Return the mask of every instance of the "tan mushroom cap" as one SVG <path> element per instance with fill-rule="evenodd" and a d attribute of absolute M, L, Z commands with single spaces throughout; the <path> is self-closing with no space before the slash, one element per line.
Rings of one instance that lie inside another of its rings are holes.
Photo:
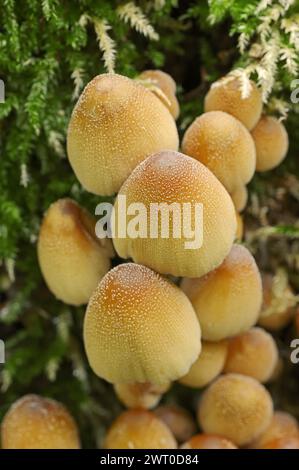
<path fill-rule="evenodd" d="M 224 188 L 217 179 L 205 166 L 193 159 L 178 152 L 162 151 L 149 157 L 137 167 L 123 185 L 119 193 L 114 206 L 117 221 L 122 207 L 120 199 L 125 196 L 127 208 L 131 203 L 140 203 L 145 206 L 147 219 L 147 231 L 144 238 L 121 237 L 116 233 L 113 239 L 114 246 L 119 256 L 123 258 L 132 258 L 135 262 L 143 264 L 163 274 L 171 274 L 175 276 L 197 277 L 206 273 L 218 266 L 231 249 L 236 229 L 236 219 L 234 207 L 230 197 Z M 173 227 L 178 228 L 179 224 L 173 223 L 176 209 L 170 215 L 169 232 L 166 237 L 161 236 L 161 213 L 168 215 L 167 211 L 173 202 L 178 209 L 181 225 L 179 237 L 175 238 Z M 183 217 L 186 204 L 189 212 L 185 212 L 192 223 L 193 235 L 185 232 L 188 225 Z M 158 236 L 153 238 L 150 231 L 155 228 L 155 219 L 159 219 L 158 226 Z M 203 222 L 196 211 L 202 207 L 203 211 Z M 157 204 L 164 204 L 164 211 L 158 210 Z M 127 217 L 128 227 L 135 216 Z M 201 245 L 201 234 L 203 234 L 203 242 Z"/>
<path fill-rule="evenodd" d="M 162 420 L 167 426 L 171 431 L 177 441 L 181 443 L 189 439 L 196 431 L 196 425 L 191 414 L 185 409 L 175 405 L 163 405 L 155 409 L 154 412 L 158 418 Z"/>
<path fill-rule="evenodd" d="M 84 324 L 84 342 L 87 355 L 90 365 L 96 374 L 110 382 L 117 383 L 150 382 L 154 384 L 164 384 L 180 377 L 185 374 L 198 356 L 201 348 L 200 327 L 190 301 L 179 288 L 148 268 L 137 264 L 127 263 L 118 266 L 110 271 L 103 279 L 90 299 L 87 309 Z"/>
<path fill-rule="evenodd" d="M 142 80 L 145 80 L 154 85 L 154 88 L 150 88 L 153 93 L 166 105 L 175 120 L 178 118 L 180 110 L 178 101 L 176 97 L 176 84 L 172 77 L 167 73 L 163 71 L 159 70 L 145 70 L 140 74 L 138 78 Z M 158 90 L 163 91 L 160 94 Z"/>
<path fill-rule="evenodd" d="M 262 172 L 270 170 L 278 166 L 286 156 L 289 144 L 287 132 L 283 124 L 276 118 L 269 116 L 262 116 L 262 117 L 252 131 L 252 135 L 256 148 L 256 170 Z"/>
<path fill-rule="evenodd" d="M 299 438 L 299 429 L 297 420 L 293 416 L 286 412 L 280 411 L 275 411 L 273 415 L 272 419 L 269 425 L 266 429 L 256 440 L 251 443 L 249 447 L 257 449 L 265 448 L 267 444 L 277 440 L 289 438 Z"/>
<path fill-rule="evenodd" d="M 242 215 L 240 215 L 237 211 L 236 213 L 237 227 L 236 231 L 235 240 L 241 242 L 244 236 L 244 224 Z"/>
<path fill-rule="evenodd" d="M 224 372 L 232 372 L 250 376 L 263 383 L 267 382 L 273 374 L 278 361 L 278 351 L 277 346 L 271 334 L 267 333 L 263 328 L 255 327 L 229 340 L 228 353 L 224 369 Z"/>
<path fill-rule="evenodd" d="M 153 408 L 158 404 L 164 393 L 166 393 L 170 387 L 170 384 L 155 385 L 147 382 L 148 383 L 139 383 L 127 384 L 123 383 L 114 385 L 114 389 L 117 396 L 124 406 L 128 408 L 147 409 Z"/>
<path fill-rule="evenodd" d="M 189 126 L 184 135 L 182 145 L 182 151 L 186 154 L 196 159 L 209 168 L 231 194 L 235 189 L 248 183 L 253 176 L 256 164 L 256 152 L 254 142 L 249 132 L 242 123 L 229 114 L 221 111 L 211 111 L 200 116 Z"/>
<path fill-rule="evenodd" d="M 263 273 L 262 277 L 263 287 L 263 303 L 262 308 L 258 322 L 259 325 L 271 331 L 278 331 L 290 323 L 294 315 L 294 310 L 293 308 L 296 303 L 296 298 L 290 286 L 282 284 L 283 280 L 278 276 L 274 276 L 271 274 Z"/>
<path fill-rule="evenodd" d="M 193 436 L 190 440 L 184 443 L 181 447 L 183 449 L 238 449 L 232 442 L 227 439 L 220 436 L 215 435 L 211 434 L 198 434 Z"/>
<path fill-rule="evenodd" d="M 273 411 L 273 405 L 271 397 L 269 393 L 264 386 L 254 379 L 250 377 L 237 374 L 226 374 L 215 380 L 204 393 L 200 401 L 198 411 L 198 417 L 199 423 L 204 433 L 220 435 L 232 441 L 238 446 L 242 446 L 248 444 L 259 436 L 267 427 L 272 419 Z"/>
<path fill-rule="evenodd" d="M 104 447 L 107 449 L 177 449 L 177 444 L 173 436 L 168 427 L 151 412 L 143 410 L 131 410 L 123 413 L 113 422 L 106 436 Z"/>
<path fill-rule="evenodd" d="M 50 291 L 60 300 L 68 304 L 75 305 L 86 304 L 101 278 L 107 273 L 111 265 L 110 259 L 113 255 L 113 247 L 111 241 L 107 239 L 103 240 L 98 239 L 95 234 L 95 226 L 96 220 L 84 209 L 71 199 L 60 199 L 51 205 L 46 213 L 41 226 L 37 246 L 39 263 L 43 276 Z"/>
<path fill-rule="evenodd" d="M 230 194 L 234 204 L 235 208 L 238 212 L 242 212 L 246 206 L 248 198 L 248 194 L 247 187 L 244 185 L 238 187 Z"/>
<path fill-rule="evenodd" d="M 196 279 L 183 279 L 181 287 L 189 298 L 194 308 L 201 326 L 203 339 L 210 341 L 218 341 L 241 333 L 247 330 L 254 325 L 257 321 L 262 301 L 262 286 L 260 274 L 254 259 L 248 250 L 244 247 L 240 245 L 234 245 L 231 251 L 224 261 L 219 267 L 202 278 Z"/>
<path fill-rule="evenodd" d="M 85 189 L 95 194 L 106 195 L 111 195 L 117 192 L 125 180 L 136 166 L 149 155 L 165 148 L 177 150 L 179 142 L 175 122 L 164 104 L 149 90 L 135 81 L 117 74 L 104 74 L 95 77 L 85 88 L 75 107 L 69 124 L 67 142 L 68 156 L 72 167 L 78 179 Z"/>
<path fill-rule="evenodd" d="M 198 388 L 204 387 L 217 377 L 222 371 L 224 367 L 227 355 L 228 341 L 212 342 L 203 341 L 202 346 L 202 350 L 198 358 L 192 366 L 187 374 L 178 381 L 181 383 L 189 387 Z"/>
<path fill-rule="evenodd" d="M 3 420 L 1 427 L 1 440 L 3 449 L 78 449 L 81 447 L 77 427 L 72 417 L 64 406 L 59 402 L 46 398 L 35 395 L 26 395 L 14 403 L 7 412 Z"/>
<path fill-rule="evenodd" d="M 239 78 L 228 79 L 228 77 L 224 77 L 212 85 L 205 98 L 204 108 L 206 112 L 211 111 L 223 111 L 230 114 L 243 123 L 248 130 L 251 130 L 257 123 L 261 116 L 263 106 L 261 94 L 254 82 L 251 81 L 251 89 L 248 98 L 242 98 L 241 83 Z"/>
<path fill-rule="evenodd" d="M 289 436 L 291 437 L 286 437 L 274 440 L 266 443 L 263 449 L 299 449 L 299 437 L 293 436 Z"/>

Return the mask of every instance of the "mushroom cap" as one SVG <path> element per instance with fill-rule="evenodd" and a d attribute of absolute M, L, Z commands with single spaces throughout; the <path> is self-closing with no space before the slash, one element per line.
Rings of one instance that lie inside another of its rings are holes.
<path fill-rule="evenodd" d="M 251 130 L 257 123 L 261 116 L 263 106 L 261 94 L 254 82 L 251 81 L 251 90 L 247 98 L 242 98 L 241 83 L 238 77 L 227 81 L 227 77 L 224 77 L 212 85 L 205 98 L 204 106 L 205 112 L 214 111 L 223 111 L 229 113 L 243 123 L 248 130 Z"/>
<path fill-rule="evenodd" d="M 72 417 L 64 406 L 59 402 L 46 398 L 35 395 L 26 395 L 14 403 L 7 412 L 3 420 L 1 427 L 1 440 L 3 449 L 80 449 L 80 443 L 77 426 Z"/>
<path fill-rule="evenodd" d="M 242 215 L 240 215 L 237 211 L 236 213 L 237 227 L 236 231 L 235 240 L 238 241 L 242 241 L 244 234 L 244 224 Z"/>
<path fill-rule="evenodd" d="M 113 383 L 119 383 L 150 382 L 154 384 L 164 384 L 180 377 L 185 374 L 198 356 L 201 348 L 200 327 L 190 301 L 178 287 L 146 267 L 131 263 L 119 265 L 108 273 L 102 280 L 93 294 L 88 305 L 84 322 L 84 343 L 90 365 L 97 375 Z"/>
<path fill-rule="evenodd" d="M 217 377 L 222 372 L 225 362 L 227 354 L 228 343 L 227 341 L 215 342 L 210 342 L 204 341 L 202 344 L 202 350 L 198 358 L 192 366 L 187 374 L 178 381 L 182 384 L 190 387 L 199 388 L 204 387 Z"/>
<path fill-rule="evenodd" d="M 181 446 L 182 449 L 238 449 L 232 442 L 227 439 L 217 435 L 207 434 L 197 434 L 190 439 Z"/>
<path fill-rule="evenodd" d="M 263 287 L 263 303 L 258 322 L 259 325 L 271 331 L 277 331 L 282 329 L 289 324 L 294 315 L 294 293 L 289 285 L 281 286 L 280 278 L 267 273 L 263 273 L 262 277 Z"/>
<path fill-rule="evenodd" d="M 263 449 L 299 449 L 299 437 L 293 436 L 289 436 L 291 437 L 286 437 L 274 440 L 266 443 Z"/>
<path fill-rule="evenodd" d="M 282 123 L 274 117 L 263 115 L 251 133 L 256 147 L 256 170 L 262 172 L 270 170 L 278 166 L 286 156 L 289 144 L 287 131 Z"/>
<path fill-rule="evenodd" d="M 177 449 L 177 444 L 171 432 L 167 426 L 151 412 L 143 410 L 130 410 L 121 414 L 112 424 L 106 436 L 104 447 L 107 449 Z"/>
<path fill-rule="evenodd" d="M 147 80 L 155 86 L 152 88 L 150 88 L 152 92 L 156 94 L 156 95 L 169 110 L 174 119 L 178 118 L 180 110 L 178 101 L 176 97 L 176 84 L 172 77 L 167 73 L 160 70 L 145 70 L 140 74 L 138 78 L 142 80 Z M 163 93 L 158 93 L 160 89 Z"/>
<path fill-rule="evenodd" d="M 229 114 L 221 111 L 212 111 L 203 114 L 197 118 L 193 122 L 186 131 L 183 138 L 182 147 L 183 152 L 199 161 L 209 168 L 231 194 L 235 189 L 248 183 L 253 176 L 256 164 L 256 152 L 254 142 L 249 132 L 242 123 Z"/>
<path fill-rule="evenodd" d="M 114 389 L 118 398 L 127 408 L 150 409 L 155 407 L 161 399 L 163 394 L 167 392 L 170 387 L 170 384 L 156 385 L 149 383 L 137 383 L 129 384 L 121 383 L 114 385 Z"/>
<path fill-rule="evenodd" d="M 242 212 L 246 206 L 248 198 L 248 191 L 246 186 L 242 185 L 234 189 L 234 191 L 230 194 L 234 204 L 235 208 L 238 212 Z"/>
<path fill-rule="evenodd" d="M 268 445 L 267 444 L 277 440 L 295 437 L 295 438 L 299 439 L 299 429 L 297 420 L 290 414 L 282 411 L 275 411 L 273 415 L 272 419 L 269 425 L 261 435 L 254 441 L 250 444 L 249 448 L 261 449 Z"/>
<path fill-rule="evenodd" d="M 191 414 L 185 409 L 175 405 L 163 405 L 155 409 L 154 412 L 158 418 L 162 420 L 172 432 L 175 438 L 179 442 L 183 442 L 189 439 L 196 431 L 196 425 Z"/>
<path fill-rule="evenodd" d="M 241 333 L 247 330 L 254 325 L 257 321 L 262 301 L 262 284 L 260 274 L 254 259 L 248 250 L 244 247 L 240 245 L 234 245 L 231 251 L 222 264 L 216 269 L 200 279 L 183 279 L 181 287 L 189 298 L 194 308 L 201 326 L 203 339 L 210 341 L 218 341 Z"/>
<path fill-rule="evenodd" d="M 263 383 L 267 382 L 273 374 L 278 361 L 278 351 L 277 346 L 271 334 L 267 333 L 263 328 L 255 327 L 229 340 L 228 353 L 224 369 L 224 372 L 232 372 L 250 376 Z"/>
<path fill-rule="evenodd" d="M 273 414 L 273 405 L 271 396 L 264 386 L 254 379 L 250 377 L 237 374 L 226 374 L 215 380 L 202 395 L 199 405 L 198 412 L 198 417 L 200 425 L 204 433 L 220 435 L 232 441 L 238 446 L 242 446 L 248 444 L 256 438 L 266 429 L 270 422 Z"/>
<path fill-rule="evenodd" d="M 126 207 L 133 203 L 140 203 L 145 206 L 147 219 L 147 232 L 145 238 L 118 237 L 118 226 L 113 240 L 114 246 L 119 256 L 123 258 L 132 258 L 135 262 L 143 264 L 163 274 L 171 274 L 175 276 L 197 277 L 206 273 L 218 266 L 231 249 L 236 229 L 236 220 L 234 207 L 230 197 L 224 188 L 214 175 L 203 165 L 197 161 L 178 152 L 162 151 L 149 157 L 137 167 L 123 185 L 116 199 L 114 208 L 117 222 L 122 208 L 119 196 L 126 197 Z M 151 204 L 164 204 L 168 204 L 167 208 L 173 204 L 179 209 L 182 222 L 180 237 L 176 239 L 173 227 L 174 216 L 171 212 L 169 227 L 169 236 L 165 237 L 161 236 L 161 229 L 162 223 L 161 213 Z M 186 248 L 186 244 L 194 239 L 185 233 L 184 204 L 188 206 L 190 210 L 187 214 L 192 225 L 193 234 L 203 231 L 203 244 L 199 247 Z M 154 223 L 154 216 L 159 217 L 159 230 L 157 238 L 150 237 Z M 196 215 L 196 209 L 201 204 L 203 209 L 203 223 Z M 130 223 L 134 217 L 127 217 Z"/>
<path fill-rule="evenodd" d="M 39 263 L 43 276 L 50 291 L 60 300 L 68 304 L 75 305 L 86 304 L 99 281 L 108 271 L 111 265 L 110 258 L 113 254 L 113 246 L 109 239 L 101 240 L 96 237 L 95 230 L 96 219 L 71 199 L 60 199 L 51 205 L 46 213 L 41 226 L 37 246 Z"/>
<path fill-rule="evenodd" d="M 149 90 L 135 81 L 117 74 L 103 74 L 96 77 L 86 86 L 73 111 L 68 129 L 67 144 L 68 157 L 72 167 L 78 179 L 85 189 L 95 194 L 111 195 L 117 192 L 125 180 L 136 166 L 148 156 L 157 151 L 166 148 L 177 150 L 179 142 L 175 122 L 164 104 Z"/>

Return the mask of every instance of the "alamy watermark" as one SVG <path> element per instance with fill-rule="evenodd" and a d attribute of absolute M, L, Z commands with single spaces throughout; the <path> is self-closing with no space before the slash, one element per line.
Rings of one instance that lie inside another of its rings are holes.
<path fill-rule="evenodd" d="M 295 339 L 293 339 L 290 344 L 290 347 L 294 350 L 291 352 L 290 359 L 293 364 L 298 364 L 299 362 L 299 338 Z"/>
<path fill-rule="evenodd" d="M 100 220 L 96 223 L 95 231 L 98 238 L 129 238 L 133 239 L 140 238 L 144 239 L 149 238 L 153 239 L 162 238 L 184 239 L 184 245 L 185 249 L 197 249 L 201 247 L 203 243 L 203 205 L 200 203 L 192 203 L 188 202 L 184 203 L 151 203 L 147 206 L 140 202 L 131 203 L 127 205 L 126 195 L 119 195 L 117 199 L 117 211 L 111 203 L 101 203 L 97 205 L 95 212 L 96 216 L 102 216 Z"/>
<path fill-rule="evenodd" d="M 290 97 L 291 102 L 294 104 L 298 104 L 299 102 L 299 79 L 296 79 L 291 82 L 291 87 L 292 91 Z"/>

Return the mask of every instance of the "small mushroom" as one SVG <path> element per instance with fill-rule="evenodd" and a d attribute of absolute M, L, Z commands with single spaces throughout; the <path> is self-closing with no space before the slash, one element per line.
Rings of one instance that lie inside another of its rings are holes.
<path fill-rule="evenodd" d="M 189 439 L 196 431 L 196 425 L 191 414 L 185 409 L 175 405 L 163 405 L 155 409 L 154 412 L 159 419 L 160 419 L 166 424 L 173 434 L 176 440 L 180 443 L 185 441 Z"/>
<path fill-rule="evenodd" d="M 291 436 L 290 437 L 286 437 L 274 440 L 266 443 L 263 449 L 299 449 L 299 437 Z"/>
<path fill-rule="evenodd" d="M 87 355 L 90 365 L 97 375 L 112 383 L 120 383 L 149 382 L 153 384 L 165 384 L 184 375 L 198 356 L 201 348 L 200 327 L 190 301 L 178 287 L 146 267 L 136 264 L 128 263 L 119 265 L 113 269 L 104 277 L 91 297 L 87 309 L 84 322 L 84 342 Z"/>
<path fill-rule="evenodd" d="M 294 315 L 294 306 L 296 305 L 297 299 L 287 281 L 284 277 L 279 274 L 275 276 L 268 273 L 263 273 L 262 277 L 263 287 L 263 303 L 262 308 L 258 322 L 260 326 L 271 331 L 278 331 L 282 329 L 291 322 Z"/>
<path fill-rule="evenodd" d="M 183 138 L 182 147 L 183 152 L 199 161 L 208 167 L 230 193 L 249 182 L 253 176 L 256 164 L 256 152 L 254 142 L 249 132 L 243 124 L 235 118 L 229 114 L 221 111 L 211 111 L 200 116 L 192 123 L 186 131 Z"/>
<path fill-rule="evenodd" d="M 282 123 L 277 119 L 273 117 L 264 115 L 259 121 L 252 131 L 252 135 L 256 148 L 256 171 L 262 172 L 270 170 L 278 166 L 284 159 L 287 153 L 289 144 L 287 131 Z"/>
<path fill-rule="evenodd" d="M 200 388 L 205 386 L 217 377 L 222 371 L 224 367 L 227 354 L 228 345 L 227 341 L 213 342 L 204 341 L 202 344 L 202 350 L 198 358 L 192 366 L 187 374 L 178 381 L 182 384 L 194 388 Z"/>
<path fill-rule="evenodd" d="M 271 396 L 264 386 L 254 379 L 250 377 L 237 374 L 226 374 L 216 379 L 203 394 L 200 401 L 198 411 L 198 417 L 199 423 L 204 432 L 208 434 L 216 434 L 224 437 L 232 441 L 238 446 L 243 446 L 251 442 L 259 436 L 267 427 L 271 421 L 273 413 L 273 405 Z"/>
<path fill-rule="evenodd" d="M 181 446 L 181 449 L 237 449 L 237 447 L 229 440 L 223 437 L 217 435 L 209 434 L 197 434 L 190 439 Z"/>
<path fill-rule="evenodd" d="M 177 449 L 177 444 L 173 435 L 167 426 L 151 412 L 143 410 L 131 410 L 123 413 L 113 422 L 107 433 L 104 444 L 104 448 L 109 449 Z"/>
<path fill-rule="evenodd" d="M 180 109 L 178 101 L 176 97 L 176 84 L 172 77 L 167 73 L 163 71 L 159 70 L 146 70 L 139 75 L 138 79 L 143 80 L 148 83 L 149 88 L 162 102 L 168 108 L 174 119 L 178 119 Z M 154 87 L 150 88 L 151 83 Z"/>
<path fill-rule="evenodd" d="M 232 372 L 250 376 L 263 383 L 267 382 L 272 376 L 278 361 L 278 351 L 277 346 L 271 334 L 268 333 L 261 328 L 255 327 L 229 340 L 228 353 L 224 369 L 224 372 Z"/>
<path fill-rule="evenodd" d="M 262 284 L 260 274 L 254 258 L 246 248 L 240 245 L 234 245 L 231 251 L 222 264 L 217 268 L 203 277 L 196 279 L 190 279 L 184 278 L 181 285 L 182 289 L 189 298 L 194 308 L 201 326 L 203 339 L 210 341 L 218 341 L 229 337 L 234 336 L 246 331 L 256 323 L 260 310 L 262 302 Z"/>
<path fill-rule="evenodd" d="M 80 443 L 77 426 L 72 417 L 64 406 L 59 402 L 46 398 L 35 395 L 26 395 L 14 403 L 7 412 L 3 420 L 1 427 L 1 440 L 3 449 L 80 449 Z"/>
<path fill-rule="evenodd" d="M 43 276 L 50 291 L 60 300 L 68 304 L 77 305 L 86 304 L 101 278 L 107 273 L 111 265 L 110 259 L 113 255 L 113 246 L 109 239 L 101 240 L 96 237 L 95 230 L 96 220 L 73 200 L 69 199 L 60 199 L 51 205 L 46 213 L 41 226 L 38 241 L 38 259 Z"/>
<path fill-rule="evenodd" d="M 128 408 L 149 409 L 154 408 L 159 402 L 163 394 L 167 392 L 170 387 L 170 384 L 156 385 L 149 383 L 137 383 L 129 384 L 122 383 L 113 385 L 117 396 L 123 405 L 124 405 Z"/>
<path fill-rule="evenodd" d="M 266 446 L 278 440 L 284 439 L 295 438 L 299 439 L 299 429 L 297 420 L 293 416 L 288 413 L 281 411 L 275 411 L 273 415 L 272 419 L 269 425 L 261 435 L 255 440 L 251 443 L 249 447 L 254 449 L 258 449 L 267 448 Z"/>
<path fill-rule="evenodd" d="M 223 111 L 232 115 L 240 121 L 250 130 L 256 125 L 261 116 L 263 106 L 261 94 L 254 82 L 250 81 L 250 87 L 249 94 L 246 98 L 242 97 L 241 83 L 240 78 L 224 77 L 212 85 L 208 93 L 205 98 L 204 107 L 205 111 Z"/>
<path fill-rule="evenodd" d="M 67 140 L 67 152 L 70 163 L 79 181 L 87 191 L 101 195 L 111 195 L 117 192 L 125 180 L 136 166 L 149 155 L 165 148 L 178 150 L 178 134 L 174 120 L 165 105 L 149 90 L 135 81 L 117 74 L 103 74 L 96 77 L 86 86 L 73 111 L 69 125 Z"/>
<path fill-rule="evenodd" d="M 230 194 L 234 204 L 236 211 L 241 212 L 243 211 L 246 206 L 248 198 L 248 193 L 246 185 L 242 185 L 238 187 Z"/>
<path fill-rule="evenodd" d="M 146 209 L 147 221 L 146 233 L 141 236 L 135 237 L 119 235 L 117 222 L 113 240 L 114 246 L 119 256 L 123 258 L 131 258 L 136 262 L 147 266 L 162 274 L 169 274 L 176 276 L 198 277 L 210 271 L 219 265 L 231 249 L 236 229 L 236 220 L 235 211 L 231 198 L 217 179 L 206 167 L 194 159 L 177 152 L 163 151 L 149 157 L 137 167 L 123 185 L 114 205 L 116 220 L 120 218 L 122 207 L 121 199 L 125 197 L 127 206 L 137 203 Z M 169 225 L 164 224 L 163 229 L 167 228 L 168 232 L 162 233 L 162 222 L 169 213 Z M 127 218 L 127 226 L 134 221 L 135 215 Z M 155 219 L 158 227 L 156 236 L 151 234 L 155 227 Z M 202 220 L 197 210 L 203 208 Z"/>

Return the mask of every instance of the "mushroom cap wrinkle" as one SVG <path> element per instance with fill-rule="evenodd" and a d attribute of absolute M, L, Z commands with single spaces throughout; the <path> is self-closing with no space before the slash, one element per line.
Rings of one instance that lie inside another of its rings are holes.
<path fill-rule="evenodd" d="M 180 153 L 171 151 L 163 151 L 149 157 L 137 167 L 123 185 L 116 199 L 114 207 L 117 221 L 121 208 L 120 198 L 125 196 L 127 205 L 140 202 L 146 208 L 147 220 L 147 232 L 145 237 L 134 238 L 127 236 L 121 237 L 118 233 L 118 226 L 113 240 L 114 246 L 119 256 L 123 258 L 132 258 L 134 262 L 143 264 L 162 274 L 170 274 L 176 276 L 199 277 L 217 267 L 223 260 L 231 248 L 236 230 L 236 218 L 235 211 L 231 198 L 219 181 L 206 167 L 194 159 Z M 168 236 L 162 236 L 161 232 L 162 220 L 161 211 L 156 206 L 163 204 L 169 208 L 174 203 L 180 212 L 181 231 L 178 237 L 174 236 L 174 226 L 179 227 L 173 223 L 175 211 L 170 213 Z M 159 231 L 156 237 L 151 236 L 150 231 L 154 224 L 154 216 L 159 217 L 158 222 Z M 184 211 L 187 204 L 190 216 L 185 224 Z M 191 221 L 193 234 L 184 232 Z M 186 243 L 199 241 L 198 246 L 186 247 Z M 196 211 L 202 207 L 202 222 Z M 203 237 L 201 242 L 200 238 L 201 232 Z"/>
<path fill-rule="evenodd" d="M 243 124 L 231 115 L 222 111 L 212 111 L 203 114 L 197 118 L 193 122 L 186 131 L 183 138 L 182 147 L 182 151 L 186 154 L 196 159 L 209 168 L 230 193 L 239 187 L 243 186 L 249 182 L 253 176 L 256 164 L 256 152 L 253 139 L 249 132 Z"/>
<path fill-rule="evenodd" d="M 38 259 L 43 276 L 50 291 L 60 300 L 68 304 L 77 305 L 86 304 L 99 281 L 108 271 L 111 265 L 110 259 L 113 255 L 113 247 L 110 239 L 101 240 L 96 237 L 95 230 L 96 219 L 71 199 L 60 199 L 51 205 L 46 213 L 41 226 L 38 241 Z"/>
<path fill-rule="evenodd" d="M 262 286 L 261 277 L 258 268 L 254 259 L 248 250 L 244 247 L 240 245 L 234 245 L 231 251 L 222 264 L 213 271 L 198 279 L 190 279 L 184 278 L 181 285 L 182 289 L 189 298 L 194 308 L 201 326 L 203 339 L 210 341 L 219 341 L 226 338 L 237 335 L 247 330 L 255 324 L 258 318 L 262 302 Z"/>
<path fill-rule="evenodd" d="M 79 181 L 86 190 L 92 193 L 100 195 L 111 195 L 117 192 L 125 180 L 136 166 L 149 155 L 163 149 L 170 149 L 177 150 L 179 145 L 178 134 L 175 122 L 169 111 L 161 101 L 149 90 L 135 81 L 117 74 L 103 74 L 97 76 L 86 86 L 73 111 L 69 125 L 67 140 L 67 152 L 70 163 Z"/>
<path fill-rule="evenodd" d="M 110 271 L 102 280 L 93 294 L 88 304 L 84 324 L 84 342 L 87 355 L 90 365 L 97 375 L 112 383 L 118 383 L 149 382 L 153 384 L 164 384 L 180 377 L 186 373 L 199 354 L 201 347 L 201 336 L 200 327 L 191 303 L 182 291 L 176 286 L 148 268 L 137 264 L 127 263 L 118 266 Z"/>

